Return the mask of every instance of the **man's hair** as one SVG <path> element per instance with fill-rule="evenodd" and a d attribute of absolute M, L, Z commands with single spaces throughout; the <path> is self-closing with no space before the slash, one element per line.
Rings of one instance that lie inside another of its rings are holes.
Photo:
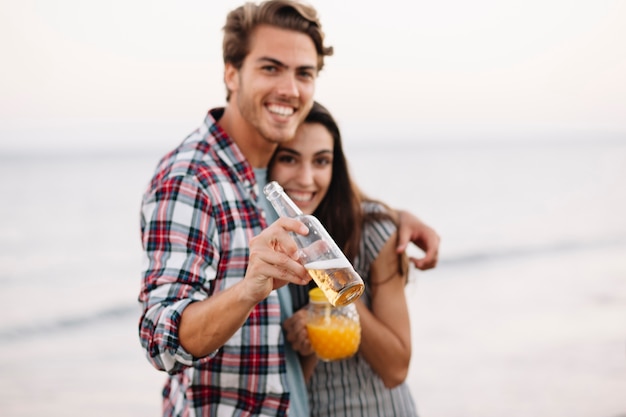
<path fill-rule="evenodd" d="M 226 23 L 224 27 L 223 50 L 223 56 L 224 64 L 230 64 L 239 70 L 250 50 L 250 39 L 255 29 L 260 25 L 267 25 L 283 29 L 292 30 L 306 34 L 313 40 L 317 53 L 317 70 L 320 71 L 324 65 L 324 57 L 333 55 L 333 48 L 324 46 L 324 36 L 317 12 L 313 7 L 295 0 L 267 0 L 257 4 L 248 2 L 230 12 L 227 16 Z"/>

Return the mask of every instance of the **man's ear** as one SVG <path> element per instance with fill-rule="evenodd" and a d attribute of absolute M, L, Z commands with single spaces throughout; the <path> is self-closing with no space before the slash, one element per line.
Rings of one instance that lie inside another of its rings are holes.
<path fill-rule="evenodd" d="M 227 88 L 231 93 L 238 91 L 238 84 L 239 78 L 238 76 L 239 70 L 234 67 L 231 63 L 226 63 L 224 71 L 224 82 Z"/>

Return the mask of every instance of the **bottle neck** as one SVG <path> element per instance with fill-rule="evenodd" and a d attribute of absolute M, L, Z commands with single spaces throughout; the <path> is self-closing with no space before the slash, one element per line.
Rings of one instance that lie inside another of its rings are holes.
<path fill-rule="evenodd" d="M 272 181 L 265 186 L 263 190 L 268 200 L 272 205 L 277 213 L 281 217 L 288 217 L 295 218 L 303 215 L 303 212 L 299 208 L 284 191 L 282 187 L 275 181 Z"/>

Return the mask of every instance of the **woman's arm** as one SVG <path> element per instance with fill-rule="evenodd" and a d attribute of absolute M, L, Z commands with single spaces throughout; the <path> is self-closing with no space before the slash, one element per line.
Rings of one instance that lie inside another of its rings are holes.
<path fill-rule="evenodd" d="M 362 337 L 360 349 L 361 354 L 383 381 L 386 387 L 392 388 L 403 382 L 407 377 L 411 354 L 411 334 L 409 314 L 405 296 L 406 277 L 399 272 L 399 257 L 396 253 L 396 245 L 397 237 L 394 233 L 388 240 L 371 267 L 371 311 L 360 301 L 355 302 L 360 317 L 362 332 Z"/>

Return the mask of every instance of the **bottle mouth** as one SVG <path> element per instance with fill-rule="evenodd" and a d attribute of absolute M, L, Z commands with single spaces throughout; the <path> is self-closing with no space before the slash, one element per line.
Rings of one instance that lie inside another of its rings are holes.
<path fill-rule="evenodd" d="M 309 301 L 313 303 L 325 303 L 330 304 L 336 307 L 343 307 L 348 305 L 357 300 L 361 296 L 364 291 L 364 285 L 359 283 L 354 283 L 347 286 L 339 292 L 333 304 L 319 287 L 312 288 L 309 292 Z"/>
<path fill-rule="evenodd" d="M 357 300 L 361 296 L 364 291 L 364 284 L 354 283 L 352 285 L 348 286 L 342 290 L 335 302 L 335 307 L 341 307 L 346 306 Z"/>
<path fill-rule="evenodd" d="M 275 181 L 270 182 L 264 186 L 263 191 L 265 195 L 266 195 L 269 199 L 271 195 L 275 195 L 274 196 L 283 191 L 283 190 L 282 186 Z"/>

